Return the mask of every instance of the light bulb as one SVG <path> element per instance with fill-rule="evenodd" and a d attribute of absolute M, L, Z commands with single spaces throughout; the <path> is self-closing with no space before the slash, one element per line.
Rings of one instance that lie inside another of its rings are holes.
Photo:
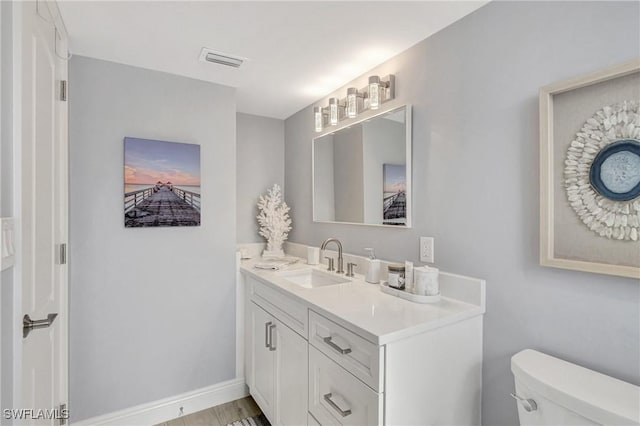
<path fill-rule="evenodd" d="M 321 132 L 323 129 L 323 114 L 322 107 L 314 107 L 314 116 L 315 128 L 315 132 Z"/>
<path fill-rule="evenodd" d="M 338 99 L 336 98 L 330 98 L 329 101 L 329 124 L 332 126 L 336 126 L 338 123 Z"/>
<path fill-rule="evenodd" d="M 357 89 L 352 87 L 347 89 L 346 108 L 346 113 L 347 117 L 351 118 L 355 118 L 357 115 Z"/>
<path fill-rule="evenodd" d="M 380 80 L 378 76 L 370 76 L 369 79 L 369 106 L 371 110 L 377 110 L 380 105 Z"/>

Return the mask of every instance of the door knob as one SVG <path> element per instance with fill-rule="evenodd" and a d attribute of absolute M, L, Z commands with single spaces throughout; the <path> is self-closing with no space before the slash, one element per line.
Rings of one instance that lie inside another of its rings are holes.
<path fill-rule="evenodd" d="M 58 314 L 56 313 L 49 313 L 46 319 L 36 320 L 32 320 L 28 314 L 25 314 L 23 318 L 23 338 L 27 337 L 31 331 L 35 329 L 46 328 L 50 326 L 56 318 Z"/>

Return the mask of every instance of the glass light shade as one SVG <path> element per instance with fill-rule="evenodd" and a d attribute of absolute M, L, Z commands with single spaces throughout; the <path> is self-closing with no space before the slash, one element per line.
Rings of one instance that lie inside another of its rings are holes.
<path fill-rule="evenodd" d="M 330 98 L 329 101 L 329 125 L 334 126 L 338 124 L 338 99 L 336 98 Z"/>
<path fill-rule="evenodd" d="M 323 129 L 323 116 L 322 107 L 314 107 L 314 114 L 315 132 L 321 132 Z"/>
<path fill-rule="evenodd" d="M 371 110 L 377 110 L 380 105 L 380 80 L 378 76 L 370 76 L 369 79 L 369 106 Z"/>
<path fill-rule="evenodd" d="M 347 88 L 346 109 L 346 113 L 347 117 L 351 118 L 355 118 L 357 115 L 357 88 Z"/>

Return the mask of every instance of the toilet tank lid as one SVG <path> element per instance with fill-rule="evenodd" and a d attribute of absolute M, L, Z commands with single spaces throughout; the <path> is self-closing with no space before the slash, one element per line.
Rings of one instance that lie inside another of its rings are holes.
<path fill-rule="evenodd" d="M 511 360 L 511 369 L 516 379 L 532 391 L 549 400 L 589 419 L 604 425 L 619 424 L 640 424 L 640 387 L 631 384 L 545 354 L 528 349 L 515 354 Z"/>

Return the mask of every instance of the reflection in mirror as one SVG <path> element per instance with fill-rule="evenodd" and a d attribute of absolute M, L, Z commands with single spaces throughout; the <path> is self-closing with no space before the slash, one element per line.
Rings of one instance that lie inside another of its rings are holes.
<path fill-rule="evenodd" d="M 338 222 L 375 225 L 410 226 L 411 126 L 410 119 L 411 115 L 410 106 L 403 106 L 317 138 L 313 142 L 313 181 L 314 221 L 323 222 Z"/>

